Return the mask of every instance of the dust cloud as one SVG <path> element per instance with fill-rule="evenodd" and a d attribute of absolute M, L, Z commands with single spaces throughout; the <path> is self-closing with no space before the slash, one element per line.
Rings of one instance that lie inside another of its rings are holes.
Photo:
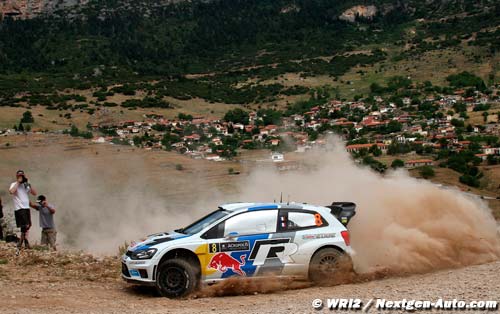
<path fill-rule="evenodd" d="M 282 173 L 259 170 L 254 171 L 245 183 L 241 198 L 245 199 L 267 201 L 278 196 L 282 191 L 285 199 L 290 195 L 292 201 L 329 205 L 333 201 L 351 201 L 357 203 L 357 214 L 350 223 L 351 243 L 355 253 L 353 257 L 354 266 L 357 272 L 366 273 L 387 269 L 393 272 L 417 272 L 489 262 L 500 258 L 500 242 L 497 236 L 497 224 L 485 202 L 451 188 L 441 188 L 428 181 L 412 178 L 403 170 L 395 171 L 382 176 L 367 168 L 356 164 L 345 150 L 343 143 L 334 138 L 330 142 L 326 151 L 316 151 L 309 153 L 305 159 L 306 172 L 290 172 Z"/>
<path fill-rule="evenodd" d="M 317 150 L 303 154 L 303 168 L 296 171 L 280 172 L 272 167 L 254 167 L 248 175 L 232 176 L 227 180 L 233 180 L 236 192 L 227 194 L 203 177 L 203 171 L 187 174 L 183 172 L 166 177 L 157 169 L 153 171 L 144 158 L 130 154 L 123 160 L 110 158 L 99 166 L 87 157 L 61 161 L 51 166 L 46 175 L 38 173 L 39 178 L 44 176 L 43 187 L 38 188 L 40 193 L 48 194 L 49 200 L 62 209 L 57 212 L 56 222 L 62 247 L 82 249 L 98 254 L 116 254 L 118 246 L 127 241 L 136 240 L 146 235 L 182 227 L 212 210 L 220 203 L 239 201 L 269 202 L 279 198 L 281 191 L 285 200 L 323 205 L 329 205 L 333 201 L 354 201 L 357 205 L 357 214 L 349 225 L 352 246 L 355 251 L 353 258 L 355 270 L 360 273 L 376 272 L 385 269 L 400 272 L 418 272 L 487 262 L 500 258 L 500 247 L 495 220 L 484 202 L 452 188 L 441 188 L 427 181 L 412 178 L 403 170 L 391 172 L 382 176 L 354 162 L 338 139 L 333 139 L 327 150 Z"/>
<path fill-rule="evenodd" d="M 165 177 L 154 171 L 147 165 L 147 161 L 133 154 L 123 154 L 126 158 L 121 157 L 117 156 L 96 160 L 86 157 L 61 160 L 44 170 L 39 169 L 32 184 L 37 187 L 38 193 L 47 195 L 49 202 L 56 206 L 56 225 L 58 232 L 58 242 L 65 249 L 79 249 L 99 255 L 117 254 L 119 247 L 141 239 L 149 234 L 167 231 L 184 226 L 203 214 L 203 206 L 195 206 L 198 201 L 171 194 L 170 189 L 180 182 L 179 178 Z M 37 239 L 39 234 L 37 214 L 33 210 L 33 227 L 31 231 L 31 239 Z"/>

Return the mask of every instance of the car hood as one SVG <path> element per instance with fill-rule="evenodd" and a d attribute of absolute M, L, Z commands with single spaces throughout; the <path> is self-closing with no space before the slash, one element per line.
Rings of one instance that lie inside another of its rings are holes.
<path fill-rule="evenodd" d="M 150 235 L 145 239 L 136 242 L 132 242 L 128 248 L 128 251 L 133 251 L 150 248 L 155 246 L 159 244 L 184 238 L 190 235 L 183 234 L 173 231 L 170 232 L 164 232 Z"/>

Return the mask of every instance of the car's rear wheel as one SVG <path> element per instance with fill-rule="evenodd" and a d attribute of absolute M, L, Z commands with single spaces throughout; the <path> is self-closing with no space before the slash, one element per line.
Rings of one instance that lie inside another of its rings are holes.
<path fill-rule="evenodd" d="M 339 250 L 330 247 L 321 249 L 314 254 L 311 260 L 309 270 L 309 279 L 316 283 L 322 284 L 330 282 L 334 279 L 340 270 L 352 270 L 352 264 L 349 257 L 344 253 Z"/>
<path fill-rule="evenodd" d="M 181 258 L 173 258 L 175 259 L 170 259 L 160 264 L 156 281 L 156 287 L 160 294 L 165 297 L 174 298 L 185 297 L 194 291 L 198 284 L 197 269 L 186 260 Z"/>

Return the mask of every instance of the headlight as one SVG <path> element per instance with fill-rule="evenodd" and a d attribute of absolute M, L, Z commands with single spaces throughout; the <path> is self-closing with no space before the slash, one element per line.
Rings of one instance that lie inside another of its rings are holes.
<path fill-rule="evenodd" d="M 147 248 L 149 249 L 144 249 L 132 252 L 131 257 L 131 259 L 137 260 L 137 259 L 141 260 L 142 259 L 150 259 L 154 256 L 157 251 L 157 249 L 155 248 Z"/>

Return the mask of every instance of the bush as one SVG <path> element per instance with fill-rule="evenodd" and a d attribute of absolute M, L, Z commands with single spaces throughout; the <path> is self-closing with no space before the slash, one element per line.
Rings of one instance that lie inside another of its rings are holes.
<path fill-rule="evenodd" d="M 386 171 L 387 167 L 386 165 L 376 160 L 372 157 L 371 156 L 367 156 L 363 158 L 362 163 L 366 165 L 368 165 L 374 170 L 380 173 L 384 173 Z"/>
<path fill-rule="evenodd" d="M 459 181 L 462 183 L 472 187 L 478 187 L 480 186 L 480 182 L 478 178 L 468 174 L 467 174 L 460 176 Z"/>
<path fill-rule="evenodd" d="M 418 168 L 419 172 L 419 173 L 424 179 L 428 179 L 435 176 L 435 172 L 432 167 L 428 166 L 423 166 Z"/>
<path fill-rule="evenodd" d="M 399 168 L 404 167 L 405 164 L 403 160 L 399 159 L 395 159 L 391 164 L 391 168 L 395 169 Z"/>
<path fill-rule="evenodd" d="M 184 170 L 184 168 L 182 164 L 176 164 L 175 167 L 176 170 L 180 171 Z"/>

